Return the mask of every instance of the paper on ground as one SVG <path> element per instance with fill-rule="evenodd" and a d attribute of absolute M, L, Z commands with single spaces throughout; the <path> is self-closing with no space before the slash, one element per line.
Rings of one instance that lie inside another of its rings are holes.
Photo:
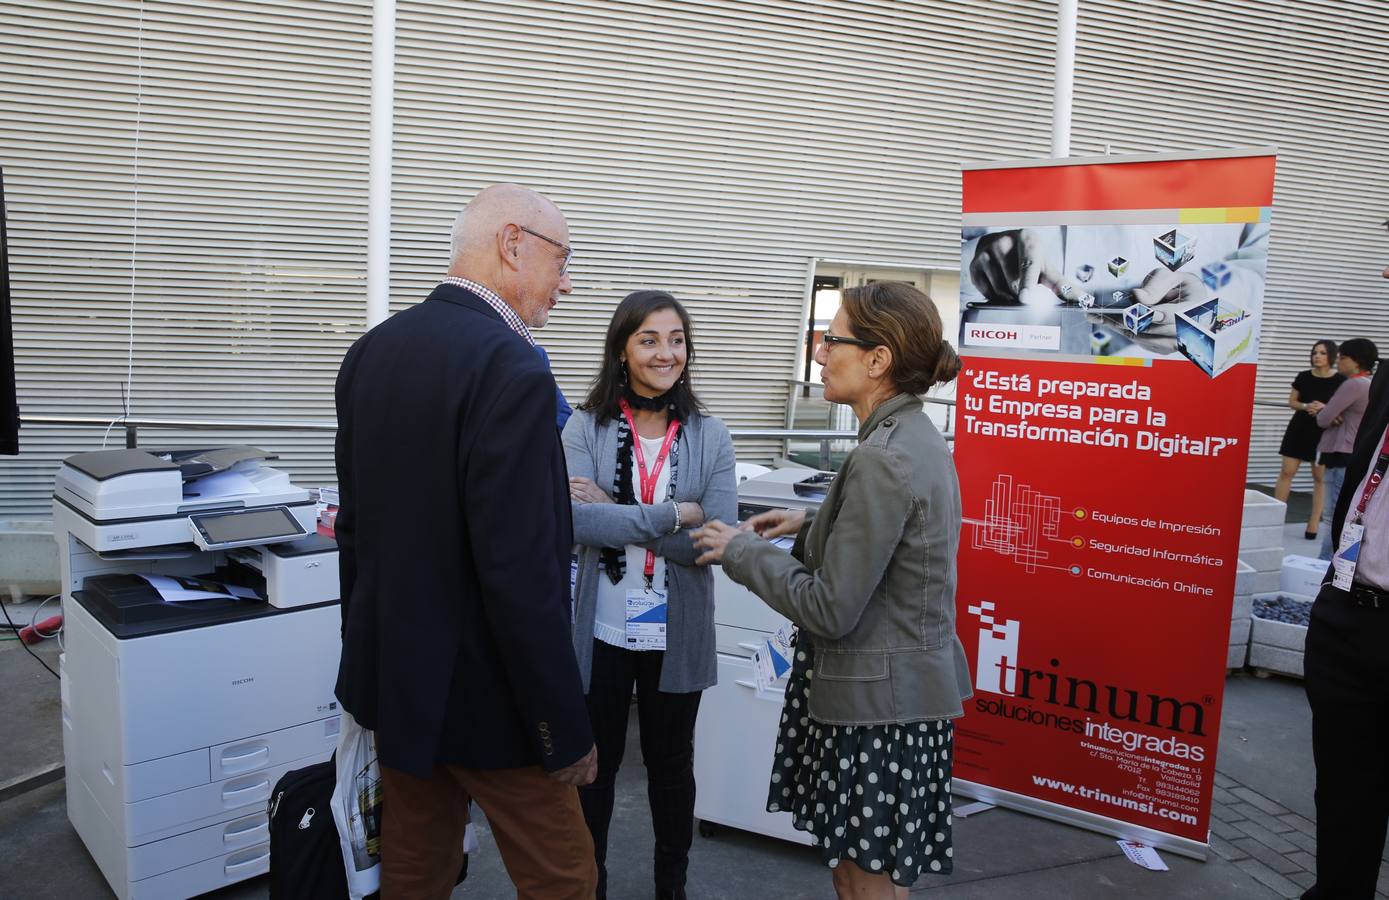
<path fill-rule="evenodd" d="M 1119 840 L 1118 844 L 1130 861 L 1143 868 L 1155 871 L 1168 871 L 1168 867 L 1162 859 L 1155 848 L 1129 841 Z"/>
<path fill-rule="evenodd" d="M 989 810 L 995 808 L 995 804 L 982 800 L 978 800 L 972 802 L 952 807 L 951 814 L 953 818 L 964 818 L 973 814 Z"/>

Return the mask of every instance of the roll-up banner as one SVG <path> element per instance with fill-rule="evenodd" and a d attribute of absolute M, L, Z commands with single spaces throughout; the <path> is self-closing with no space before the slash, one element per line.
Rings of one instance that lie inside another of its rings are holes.
<path fill-rule="evenodd" d="M 1274 182 L 1272 149 L 1197 154 L 1010 162 L 964 168 L 962 193 L 961 356 L 954 443 L 965 517 L 959 556 L 958 627 L 972 664 L 975 692 L 957 726 L 955 773 L 961 793 L 1199 858 L 1206 853 L 1242 512 Z"/>

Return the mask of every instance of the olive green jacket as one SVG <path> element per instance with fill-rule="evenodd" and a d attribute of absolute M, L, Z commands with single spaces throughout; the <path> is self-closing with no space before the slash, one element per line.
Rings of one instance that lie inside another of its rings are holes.
<path fill-rule="evenodd" d="M 800 640 L 812 643 L 816 655 L 808 713 L 820 723 L 846 725 L 901 723 L 961 716 L 963 700 L 972 695 L 970 673 L 955 628 L 956 554 L 962 521 L 958 483 L 950 450 L 915 396 L 901 394 L 880 405 L 859 430 L 860 445 L 849 454 L 818 512 L 801 533 L 790 555 L 748 532 L 732 538 L 722 561 L 726 572 L 800 627 Z"/>

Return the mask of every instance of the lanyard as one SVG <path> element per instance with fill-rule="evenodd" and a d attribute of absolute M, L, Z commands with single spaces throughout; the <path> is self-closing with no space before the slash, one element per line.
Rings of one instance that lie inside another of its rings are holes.
<path fill-rule="evenodd" d="M 1376 492 L 1386 472 L 1389 468 L 1389 431 L 1387 431 L 1384 441 L 1381 446 L 1376 465 L 1371 473 L 1355 510 L 1355 521 L 1361 521 L 1370 501 Z"/>
<path fill-rule="evenodd" d="M 620 399 L 619 404 L 633 436 L 633 449 L 638 467 L 640 487 L 640 501 L 648 505 L 655 503 L 655 493 L 658 480 L 680 428 L 680 421 L 672 416 L 665 436 L 664 441 L 649 473 L 647 467 L 640 436 L 630 406 L 625 399 Z M 649 589 L 653 577 L 656 556 L 653 550 L 647 549 L 645 558 L 644 573 L 646 585 Z"/>

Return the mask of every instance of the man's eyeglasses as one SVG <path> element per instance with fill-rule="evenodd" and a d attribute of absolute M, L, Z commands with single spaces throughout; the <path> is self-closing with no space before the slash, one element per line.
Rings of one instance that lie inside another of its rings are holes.
<path fill-rule="evenodd" d="M 841 344 L 852 345 L 867 349 L 871 349 L 879 345 L 876 343 L 851 337 L 830 334 L 827 333 L 822 336 L 822 341 L 828 348 L 837 344 Z"/>
<path fill-rule="evenodd" d="M 525 226 L 516 226 L 521 230 L 546 242 L 560 249 L 564 252 L 564 257 L 560 272 L 561 276 L 567 273 L 573 254 L 572 248 L 564 244 L 534 230 Z"/>

